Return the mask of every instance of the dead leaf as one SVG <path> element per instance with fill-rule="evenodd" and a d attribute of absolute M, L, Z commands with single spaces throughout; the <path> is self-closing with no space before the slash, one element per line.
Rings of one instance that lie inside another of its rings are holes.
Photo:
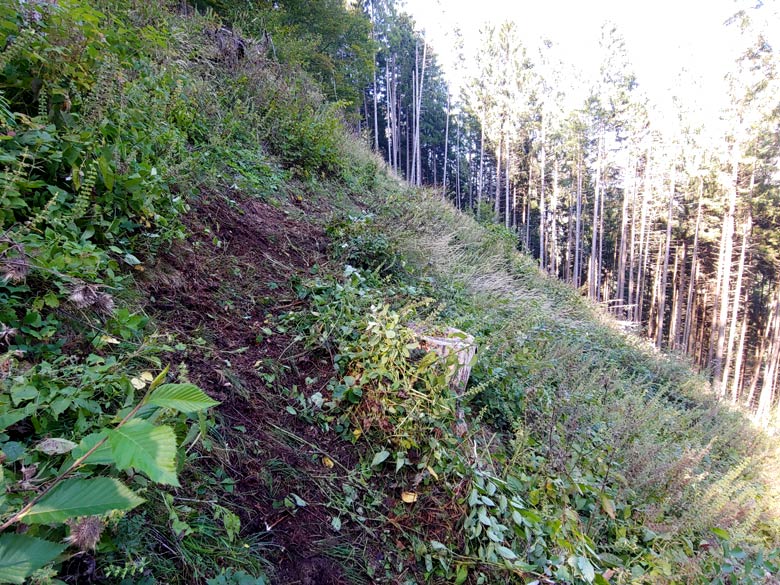
<path fill-rule="evenodd" d="M 614 504 L 614 502 L 607 497 L 606 494 L 601 494 L 601 501 L 602 507 L 605 513 L 612 519 L 616 519 L 616 514 Z"/>
<path fill-rule="evenodd" d="M 77 444 L 66 439 L 58 438 L 49 438 L 41 441 L 36 445 L 35 449 L 49 455 L 62 454 L 67 453 L 77 447 Z"/>
<path fill-rule="evenodd" d="M 136 377 L 135 377 L 131 379 L 131 384 L 135 389 L 139 390 L 143 389 L 146 385 L 146 382 L 140 378 Z"/>
<path fill-rule="evenodd" d="M 322 460 L 323 464 L 325 467 L 330 469 L 334 467 L 334 461 L 328 457 L 327 456 L 323 456 Z"/>
<path fill-rule="evenodd" d="M 402 501 L 408 504 L 415 503 L 418 499 L 418 494 L 414 492 L 403 491 L 401 495 Z"/>

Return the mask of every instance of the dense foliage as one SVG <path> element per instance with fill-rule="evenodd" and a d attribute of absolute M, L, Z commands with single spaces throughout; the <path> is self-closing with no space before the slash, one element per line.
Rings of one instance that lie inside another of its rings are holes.
<path fill-rule="evenodd" d="M 435 180 L 446 155 L 439 138 L 447 92 L 432 61 L 411 22 L 380 2 L 365 7 L 374 19 L 339 2 L 204 2 L 199 13 L 179 3 L 61 0 L 0 5 L 0 303 L 0 582 L 264 584 L 269 581 L 447 583 L 766 583 L 780 570 L 776 451 L 766 436 L 708 393 L 707 383 L 680 363 L 619 332 L 610 319 L 570 288 L 538 271 L 534 260 L 516 251 L 516 232 L 462 215 L 436 196 L 409 189 L 348 132 L 362 94 L 366 127 L 373 127 L 370 102 L 393 92 L 393 132 L 407 134 L 408 153 L 382 142 L 417 181 Z M 467 387 L 456 385 L 457 360 L 434 353 L 420 332 L 465 339 L 473 334 L 478 348 Z M 386 81 L 374 83 L 371 62 L 376 41 Z M 412 74 L 417 81 L 416 100 L 401 87 Z M 308 557 L 317 559 L 316 573 L 302 574 Z"/>

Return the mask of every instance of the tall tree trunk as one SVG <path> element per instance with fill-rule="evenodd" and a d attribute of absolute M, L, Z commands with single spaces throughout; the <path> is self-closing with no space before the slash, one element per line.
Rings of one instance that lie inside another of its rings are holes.
<path fill-rule="evenodd" d="M 484 116 L 480 122 L 480 151 L 479 174 L 477 189 L 477 217 L 479 221 L 481 218 L 484 182 L 484 147 L 485 143 Z"/>
<path fill-rule="evenodd" d="M 574 206 L 573 195 L 570 189 L 568 191 L 568 196 L 566 204 L 568 212 L 567 215 L 567 226 L 566 230 L 567 236 L 565 257 L 564 278 L 565 282 L 573 283 L 573 268 L 572 264 L 573 260 L 573 247 L 574 239 L 573 235 L 574 223 Z"/>
<path fill-rule="evenodd" d="M 416 185 L 420 186 L 422 182 L 421 147 L 420 131 L 422 104 L 422 98 L 427 57 L 427 41 L 423 38 L 422 60 L 419 64 L 419 42 L 415 46 L 415 64 L 413 86 L 413 98 L 414 102 L 413 111 L 413 138 L 412 161 L 412 182 Z"/>
<path fill-rule="evenodd" d="M 659 306 L 658 301 L 660 292 L 662 248 L 665 243 L 664 238 L 659 238 L 658 250 L 656 258 L 655 269 L 653 273 L 653 282 L 652 297 L 650 307 L 650 312 L 648 316 L 648 329 L 650 338 L 657 337 L 659 322 Z"/>
<path fill-rule="evenodd" d="M 558 158 L 553 151 L 553 190 L 550 213 L 549 235 L 548 239 L 550 250 L 550 261 L 549 263 L 551 272 L 557 276 L 559 275 L 559 263 L 557 215 L 559 192 L 559 163 Z"/>
<path fill-rule="evenodd" d="M 669 345 L 673 351 L 679 350 L 681 346 L 681 330 L 684 294 L 686 290 L 686 268 L 688 249 L 687 241 L 683 241 L 679 262 L 679 271 L 675 270 L 675 275 L 673 284 L 674 296 L 674 303 L 669 338 Z M 677 265 L 677 258 L 674 263 Z"/>
<path fill-rule="evenodd" d="M 546 178 L 546 138 L 544 118 L 544 112 L 542 112 L 541 128 L 540 175 L 540 183 L 539 206 L 540 213 L 539 224 L 539 264 L 542 269 L 546 269 L 546 239 L 545 235 L 546 229 Z"/>
<path fill-rule="evenodd" d="M 397 174 L 397 168 L 395 164 L 395 153 L 394 151 L 395 137 L 394 102 L 392 87 L 390 71 L 391 56 L 388 56 L 385 69 L 385 81 L 387 90 L 386 93 L 386 122 L 389 129 L 387 140 L 387 144 L 388 160 L 391 166 Z"/>
<path fill-rule="evenodd" d="M 505 148 L 506 152 L 505 191 L 505 227 L 510 228 L 510 184 L 511 154 L 511 146 L 508 134 L 506 139 L 507 143 Z"/>
<path fill-rule="evenodd" d="M 698 327 L 698 332 L 697 342 L 695 345 L 698 349 L 697 364 L 701 367 L 705 367 L 705 354 L 706 348 L 704 343 L 706 331 L 707 312 L 707 308 L 709 305 L 709 289 L 705 287 L 701 300 L 699 308 Z"/>
<path fill-rule="evenodd" d="M 530 224 L 531 202 L 533 179 L 532 173 L 533 169 L 533 162 L 534 158 L 532 154 L 528 154 L 528 180 L 525 210 L 525 249 L 530 252 Z"/>
<path fill-rule="evenodd" d="M 625 179 L 621 221 L 621 228 L 619 248 L 618 269 L 617 276 L 616 313 L 622 316 L 625 314 L 625 284 L 627 253 L 627 245 L 629 217 L 629 202 L 632 191 L 629 187 L 629 171 L 632 165 L 630 159 L 625 170 Z"/>
<path fill-rule="evenodd" d="M 574 286 L 578 289 L 581 285 L 581 272 L 583 247 L 582 242 L 582 206 L 583 202 L 582 193 L 582 154 L 581 149 L 578 145 L 577 174 L 575 229 L 574 278 Z"/>
<path fill-rule="evenodd" d="M 723 264 L 720 277 L 719 306 L 717 310 L 717 343 L 713 371 L 714 386 L 717 393 L 722 396 L 725 392 L 721 379 L 726 338 L 726 327 L 728 316 L 730 284 L 736 202 L 738 189 L 738 177 L 740 153 L 739 142 L 736 138 L 732 148 L 732 165 L 731 188 L 727 213 L 724 222 L 721 243 L 723 249 L 722 260 Z"/>
<path fill-rule="evenodd" d="M 605 206 L 606 192 L 602 179 L 600 202 L 598 237 L 598 256 L 596 270 L 597 288 L 598 300 L 601 301 L 604 297 L 602 293 L 603 288 L 602 281 L 604 275 L 603 264 L 604 236 L 604 228 Z"/>
<path fill-rule="evenodd" d="M 457 180 L 456 185 L 456 206 L 460 209 L 461 191 L 461 173 L 460 169 L 461 155 L 461 127 L 460 112 L 457 117 L 456 130 L 457 134 L 456 165 Z"/>
<path fill-rule="evenodd" d="M 416 171 L 417 167 L 416 163 L 417 159 L 417 143 L 416 139 L 417 133 L 417 122 L 418 118 L 417 107 L 419 64 L 419 41 L 415 41 L 415 57 L 414 68 L 412 72 L 412 95 L 411 114 L 412 118 L 411 131 L 411 159 L 407 161 L 407 168 L 410 169 L 407 173 L 407 180 L 414 185 L 417 185 Z"/>
<path fill-rule="evenodd" d="M 412 152 L 411 145 L 412 139 L 411 134 L 412 134 L 408 116 L 407 114 L 405 127 L 406 145 L 406 180 L 414 184 L 413 168 L 411 164 L 412 159 L 411 152 Z"/>
<path fill-rule="evenodd" d="M 449 128 L 450 110 L 450 94 L 448 88 L 447 97 L 447 112 L 445 124 L 445 136 L 444 155 L 443 176 L 442 195 L 442 199 L 446 199 L 447 181 L 448 151 Z"/>
<path fill-rule="evenodd" d="M 697 279 L 699 243 L 699 235 L 702 218 L 703 188 L 703 177 L 699 176 L 697 216 L 694 233 L 694 240 L 692 254 L 691 272 L 687 296 L 686 309 L 685 326 L 683 336 L 683 341 L 686 354 L 690 354 L 692 350 L 692 315 L 693 297 Z"/>
<path fill-rule="evenodd" d="M 594 300 L 599 301 L 599 289 L 600 279 L 598 273 L 600 266 L 599 241 L 600 212 L 601 208 L 602 164 L 602 137 L 603 131 L 602 129 L 598 138 L 597 157 L 597 166 L 595 182 L 595 190 L 593 208 L 593 219 L 589 279 L 589 297 Z"/>
<path fill-rule="evenodd" d="M 644 300 L 644 293 L 646 284 L 650 235 L 650 231 L 648 227 L 649 203 L 652 197 L 651 170 L 651 149 L 648 145 L 646 155 L 646 162 L 645 166 L 640 230 L 637 274 L 636 297 L 633 322 L 637 323 L 641 323 L 642 319 Z"/>
<path fill-rule="evenodd" d="M 502 150 L 503 132 L 499 132 L 499 139 L 497 147 L 496 164 L 496 182 L 494 208 L 494 220 L 497 224 L 500 219 L 500 196 L 502 183 L 501 178 Z"/>
<path fill-rule="evenodd" d="M 765 355 L 763 366 L 763 377 L 761 390 L 754 420 L 765 427 L 769 420 L 771 408 L 774 401 L 775 387 L 778 364 L 780 360 L 780 284 L 776 284 L 770 315 L 768 330 L 769 336 L 769 350 Z"/>
<path fill-rule="evenodd" d="M 638 161 L 636 161 L 632 186 L 632 194 L 630 231 L 630 240 L 628 264 L 629 277 L 628 282 L 628 295 L 627 299 L 628 305 L 626 309 L 624 318 L 629 319 L 633 321 L 634 313 L 634 309 L 636 301 L 635 296 L 635 271 L 637 267 L 636 257 L 637 247 L 637 202 L 638 186 L 639 182 L 638 177 Z"/>
<path fill-rule="evenodd" d="M 641 272 L 642 278 L 640 282 L 639 297 L 639 302 L 637 306 L 637 318 L 634 320 L 638 323 L 642 323 L 644 311 L 644 304 L 647 285 L 647 281 L 650 276 L 650 260 L 652 233 L 648 228 L 646 235 L 646 240 L 644 244 Z M 651 303 L 651 310 L 653 306 Z"/>
<path fill-rule="evenodd" d="M 734 370 L 734 377 L 731 390 L 732 396 L 732 403 L 736 404 L 739 400 L 742 389 L 742 380 L 745 346 L 746 337 L 748 328 L 749 310 L 748 304 L 749 298 L 750 284 L 745 289 L 743 304 L 743 315 L 740 330 L 740 337 L 736 354 Z"/>
<path fill-rule="evenodd" d="M 663 341 L 667 286 L 669 261 L 671 242 L 674 200 L 676 184 L 675 167 L 673 161 L 671 172 L 669 198 L 669 202 L 667 218 L 666 243 L 664 255 L 664 260 L 659 293 L 658 322 L 657 326 L 656 347 L 661 348 Z"/>
<path fill-rule="evenodd" d="M 743 278 L 745 266 L 745 261 L 748 244 L 749 234 L 752 228 L 752 213 L 748 207 L 747 216 L 743 228 L 741 247 L 736 281 L 734 286 L 733 301 L 731 312 L 731 320 L 728 337 L 726 350 L 725 363 L 722 376 L 721 385 L 724 395 L 728 386 L 731 364 L 733 360 L 733 353 L 736 337 L 739 308 Z M 755 177 L 751 177 L 751 189 L 754 178 Z"/>
<path fill-rule="evenodd" d="M 373 110 L 374 132 L 374 151 L 379 153 L 378 119 L 377 89 L 376 73 L 376 69 L 374 69 L 373 74 Z"/>
<path fill-rule="evenodd" d="M 374 151 L 379 152 L 378 119 L 377 94 L 376 60 L 378 52 L 374 56 L 374 65 L 372 75 L 373 114 L 374 130 L 373 134 L 374 140 Z M 370 5 L 371 33 L 371 37 L 374 42 L 376 42 L 375 28 L 376 20 L 376 12 L 374 2 L 374 0 L 371 0 Z M 365 119 L 368 125 L 368 115 Z"/>
<path fill-rule="evenodd" d="M 395 132 L 396 134 L 394 142 L 395 146 L 395 168 L 397 174 L 401 167 L 401 120 L 402 110 L 401 97 L 398 91 L 398 73 L 396 59 L 394 55 L 393 60 L 393 92 L 396 124 L 395 122 Z"/>

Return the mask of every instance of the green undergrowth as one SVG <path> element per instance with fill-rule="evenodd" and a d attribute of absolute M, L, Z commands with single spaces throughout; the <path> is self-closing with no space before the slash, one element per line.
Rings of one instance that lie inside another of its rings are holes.
<path fill-rule="evenodd" d="M 778 570 L 778 494 L 773 475 L 777 453 L 770 442 L 739 413 L 716 403 L 703 380 L 684 365 L 621 333 L 569 288 L 540 273 L 530 259 L 514 251 L 514 235 L 498 228 L 482 226 L 428 195 L 392 191 L 370 201 L 373 214 L 347 214 L 331 224 L 334 255 L 346 265 L 342 275 L 308 282 L 298 294 L 309 301 L 309 309 L 284 317 L 304 334 L 310 348 L 329 351 L 338 373 L 325 392 L 309 397 L 308 419 L 354 443 L 371 467 L 372 482 L 394 486 L 394 515 L 403 519 L 434 506 L 441 512 L 434 525 L 419 524 L 401 534 L 418 561 L 419 577 L 431 582 L 693 583 L 768 582 Z M 450 389 L 448 364 L 423 349 L 413 330 L 435 331 L 456 327 L 475 336 L 478 349 L 468 389 L 459 397 Z M 465 427 L 458 427 L 460 407 L 465 411 Z"/>
<path fill-rule="evenodd" d="M 622 333 L 572 289 L 538 272 L 532 259 L 517 252 L 515 235 L 458 213 L 436 197 L 403 186 L 345 127 L 342 103 L 327 103 L 311 78 L 267 56 L 260 45 L 233 35 L 213 12 L 183 14 L 178 3 L 61 0 L 57 3 L 7 2 L 0 5 L 0 480 L 0 581 L 44 583 L 207 583 L 220 585 L 273 582 L 279 551 L 272 531 L 242 527 L 230 457 L 251 458 L 258 439 L 231 425 L 191 379 L 189 359 L 218 351 L 218 341 L 161 330 L 150 315 L 137 276 L 152 270 L 157 256 L 188 236 L 182 218 L 195 198 L 209 192 L 237 211 L 239 195 L 284 208 L 301 220 L 327 226 L 329 267 L 278 285 L 295 301 L 275 308 L 273 296 L 262 299 L 263 309 L 278 315 L 267 324 L 289 336 L 298 353 L 330 363 L 334 375 L 315 392 L 306 384 L 283 388 L 276 373 L 294 369 L 289 362 L 260 363 L 257 378 L 285 394 L 288 404 L 264 396 L 266 407 L 283 409 L 325 437 L 323 446 L 273 422 L 273 435 L 321 462 L 330 474 L 310 478 L 277 456 L 265 462 L 280 509 L 292 514 L 309 504 L 289 486 L 313 485 L 331 535 L 317 546 L 348 582 L 457 583 L 768 583 L 780 571 L 777 470 L 772 443 L 739 414 L 711 398 L 705 382 L 683 364 Z M 473 335 L 478 348 L 467 387 L 453 390 L 456 359 L 435 356 L 418 332 L 461 339 Z"/>
<path fill-rule="evenodd" d="M 515 578 L 520 582 L 766 582 L 778 571 L 778 491 L 775 479 L 777 449 L 739 413 L 717 403 L 702 379 L 680 363 L 621 333 L 568 287 L 540 273 L 529 258 L 514 251 L 514 236 L 496 227 L 486 228 L 427 194 L 397 193 L 374 201 L 375 217 L 350 217 L 348 227 L 339 227 L 336 247 L 347 260 L 384 279 L 362 294 L 347 292 L 368 279 L 352 269 L 326 293 L 330 315 L 363 314 L 362 327 L 337 325 L 313 338 L 338 348 L 335 361 L 342 376 L 333 388 L 334 402 L 325 402 L 326 412 L 339 412 L 342 426 L 357 432 L 374 395 L 407 371 L 410 357 L 393 352 L 395 338 L 410 342 L 408 307 L 436 306 L 426 318 L 441 328 L 452 325 L 475 336 L 479 351 L 463 401 L 470 434 L 460 439 L 452 431 L 454 397 L 440 378 L 438 388 L 409 377 L 401 385 L 404 394 L 420 393 L 412 418 L 392 400 L 386 401 L 370 452 L 390 453 L 397 477 L 411 460 L 405 448 L 411 441 L 417 448 L 413 471 L 426 477 L 414 506 L 428 504 L 442 490 L 461 506 L 446 535 L 413 545 L 431 580 L 489 582 Z M 369 337 L 390 324 L 394 335 L 379 345 Z M 399 436 L 401 427 L 415 417 L 424 422 Z M 365 364 L 366 352 L 383 366 L 379 373 Z M 450 399 L 445 409 L 434 399 L 440 391 Z M 430 425 L 426 415 L 446 424 Z"/>
<path fill-rule="evenodd" d="M 187 364 L 175 361 L 198 342 L 158 330 L 134 281 L 152 265 L 156 255 L 187 235 L 181 220 L 191 197 L 203 190 L 238 191 L 279 203 L 287 197 L 289 181 L 329 177 L 352 186 L 371 184 L 376 164 L 371 157 L 354 158 L 335 105 L 325 104 L 309 80 L 254 52 L 239 61 L 231 51 L 238 41 L 213 12 L 182 14 L 178 3 L 61 0 L 55 3 L 4 2 L 0 7 L 0 400 L 0 582 L 168 582 L 263 583 L 267 568 L 262 537 L 240 535 L 240 521 L 231 508 L 232 478 L 218 465 L 225 440 L 214 418 L 203 409 L 216 404 L 188 381 Z M 150 389 L 173 366 L 162 389 L 194 394 L 185 402 L 162 403 Z"/>

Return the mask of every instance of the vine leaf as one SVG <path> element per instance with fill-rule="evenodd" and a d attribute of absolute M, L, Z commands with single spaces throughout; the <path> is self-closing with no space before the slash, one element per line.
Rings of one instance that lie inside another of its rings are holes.
<path fill-rule="evenodd" d="M 44 540 L 20 534 L 5 534 L 0 537 L 0 583 L 22 584 L 29 575 L 53 560 L 64 550 L 65 546 Z"/>
<path fill-rule="evenodd" d="M 183 383 L 181 384 L 164 384 L 155 389 L 150 396 L 148 402 L 154 405 L 165 408 L 170 408 L 185 413 L 191 413 L 204 410 L 219 404 L 220 403 L 212 399 L 194 384 Z"/>
<path fill-rule="evenodd" d="M 33 506 L 28 513 L 23 516 L 24 522 L 28 524 L 47 524 L 63 522 L 70 518 L 85 516 L 101 515 L 114 510 L 130 510 L 145 501 L 118 480 L 113 478 L 101 477 L 91 479 L 83 479 L 77 478 L 65 480 Z"/>
<path fill-rule="evenodd" d="M 176 439 L 173 429 L 168 426 L 156 426 L 141 419 L 133 419 L 126 424 L 109 432 L 108 439 L 113 457 L 118 469 L 124 470 L 132 467 L 144 473 L 155 482 L 175 486 L 180 486 L 176 474 Z"/>

